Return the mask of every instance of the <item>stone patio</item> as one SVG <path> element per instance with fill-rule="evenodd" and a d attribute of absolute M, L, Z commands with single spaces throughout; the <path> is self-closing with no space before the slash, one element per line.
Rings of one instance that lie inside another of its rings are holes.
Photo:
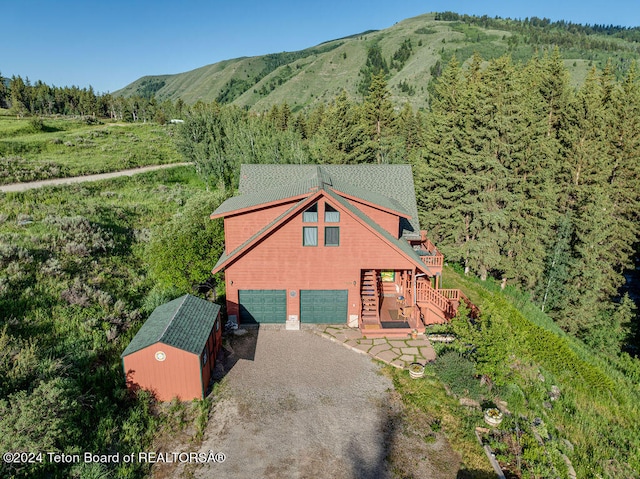
<path fill-rule="evenodd" d="M 416 340 L 407 335 L 407 339 L 392 338 L 388 339 L 384 338 L 368 339 L 357 329 L 336 325 L 320 326 L 314 331 L 320 336 L 341 344 L 357 352 L 369 355 L 373 358 L 400 369 L 406 369 L 412 362 L 427 363 L 436 359 L 435 351 L 426 337 L 420 334 Z"/>

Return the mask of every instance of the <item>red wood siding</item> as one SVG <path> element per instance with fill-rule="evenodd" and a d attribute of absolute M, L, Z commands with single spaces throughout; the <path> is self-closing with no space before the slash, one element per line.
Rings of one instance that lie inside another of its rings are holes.
<path fill-rule="evenodd" d="M 359 209 L 396 238 L 399 238 L 400 228 L 400 217 L 391 213 L 387 212 L 353 200 L 348 200 L 351 204 Z"/>
<path fill-rule="evenodd" d="M 253 246 L 251 250 L 225 269 L 228 314 L 238 314 L 238 289 L 287 289 L 287 314 L 299 315 L 299 291 L 303 289 L 348 289 L 348 315 L 359 315 L 361 307 L 360 294 L 360 269 L 412 269 L 412 263 L 398 251 L 343 210 L 339 204 L 329 203 L 340 212 L 340 223 L 324 223 L 324 199 L 319 200 L 318 223 L 302 223 L 302 213 L 293 217 L 266 238 Z M 324 225 L 340 227 L 340 245 L 336 247 L 324 246 Z M 302 246 L 302 226 L 318 226 L 318 246 Z M 295 296 L 289 295 L 290 291 L 295 291 Z"/>
<path fill-rule="evenodd" d="M 202 375 L 205 394 L 207 394 L 208 385 L 211 379 L 211 374 L 215 365 L 215 360 L 222 344 L 222 320 L 219 312 L 217 319 L 217 325 L 218 329 L 216 332 L 216 326 L 214 323 L 214 328 L 209 338 L 205 347 L 208 359 L 206 364 L 202 368 Z"/>
<path fill-rule="evenodd" d="M 255 210 L 242 214 L 225 217 L 224 222 L 226 252 L 230 253 L 249 238 L 292 206 L 293 202 L 277 205 L 272 207 Z"/>
<path fill-rule="evenodd" d="M 157 343 L 148 347 L 133 353 L 123 358 L 124 367 L 128 388 L 142 388 L 154 392 L 159 401 L 170 401 L 176 396 L 182 401 L 202 398 L 202 384 L 200 374 L 200 356 L 196 355 L 162 343 Z M 155 354 L 158 350 L 166 353 L 166 359 L 162 361 L 155 360 Z"/>

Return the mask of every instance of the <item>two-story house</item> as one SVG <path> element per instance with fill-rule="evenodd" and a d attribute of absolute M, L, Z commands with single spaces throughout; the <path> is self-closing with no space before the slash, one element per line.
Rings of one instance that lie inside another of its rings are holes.
<path fill-rule="evenodd" d="M 444 257 L 420 229 L 411 167 L 406 165 L 242 165 L 238 196 L 228 199 L 212 213 L 211 218 L 224 218 L 225 250 L 212 272 L 225 271 L 227 313 L 241 323 L 286 323 L 294 327 L 308 323 L 346 324 L 360 328 L 368 337 L 405 335 L 414 328 L 421 332 L 427 324 L 447 321 L 454 315 L 461 298 L 459 290 L 443 290 L 439 288 Z"/>

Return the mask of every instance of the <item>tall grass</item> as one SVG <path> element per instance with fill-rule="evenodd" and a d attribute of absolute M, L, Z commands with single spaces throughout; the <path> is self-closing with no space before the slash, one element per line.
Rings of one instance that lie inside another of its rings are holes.
<path fill-rule="evenodd" d="M 116 123 L 108 122 L 89 125 L 77 119 L 51 117 L 41 119 L 42 128 L 34 128 L 33 119 L 20 119 L 0 115 L 0 184 L 100 173 L 141 166 L 178 162 L 181 158 L 175 148 L 173 141 L 173 126 L 137 123 Z"/>
<path fill-rule="evenodd" d="M 0 194 L 0 290 L 0 450 L 39 450 L 71 453 L 89 451 L 99 454 L 128 453 L 148 450 L 161 421 L 152 399 L 147 393 L 131 394 L 126 388 L 119 355 L 145 319 L 144 305 L 152 286 L 141 254 L 154 227 L 167 221 L 191 195 L 205 189 L 192 168 L 183 167 L 130 177 L 65 187 L 45 188 L 20 193 Z M 0 476 L 5 477 L 96 477 L 145 477 L 149 465 L 139 464 L 84 465 L 54 464 L 48 462 L 18 469 L 6 464 L 0 465 Z"/>
<path fill-rule="evenodd" d="M 637 477 L 640 473 L 640 430 L 633 425 L 640 424 L 640 389 L 637 378 L 626 376 L 617 359 L 600 356 L 575 339 L 565 334 L 524 296 L 515 290 L 507 288 L 503 293 L 498 284 L 465 277 L 451 270 L 446 274 L 448 287 L 460 287 L 480 308 L 482 315 L 478 323 L 459 319 L 453 325 L 460 338 L 460 348 L 471 343 L 470 356 L 475 359 L 478 372 L 487 376 L 496 384 L 495 393 L 521 404 L 519 413 L 530 419 L 542 418 L 551 437 L 567 441 L 573 446 L 565 451 L 562 441 L 544 443 L 544 450 L 550 454 L 554 451 L 566 452 L 572 461 L 579 477 Z M 554 400 L 551 393 L 552 386 L 557 387 L 561 394 Z M 543 462 L 549 460 L 544 453 L 538 460 Z M 529 458 L 534 461 L 529 467 L 534 468 L 536 458 Z"/>

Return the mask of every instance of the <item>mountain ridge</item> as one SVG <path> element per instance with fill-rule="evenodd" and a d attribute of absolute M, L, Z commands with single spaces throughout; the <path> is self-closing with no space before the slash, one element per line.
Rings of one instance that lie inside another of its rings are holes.
<path fill-rule="evenodd" d="M 408 102 L 416 108 L 428 108 L 427 84 L 454 54 L 463 63 L 476 51 L 486 60 L 509 53 L 515 61 L 521 61 L 558 46 L 575 86 L 581 83 L 594 62 L 601 67 L 610 59 L 616 68 L 626 68 L 631 61 L 639 58 L 637 42 L 595 33 L 589 34 L 594 48 L 582 51 L 574 45 L 580 45 L 581 25 L 575 33 L 570 22 L 566 31 L 558 33 L 558 28 L 544 19 L 521 21 L 472 17 L 446 12 L 442 14 L 429 13 L 403 20 L 386 29 L 372 30 L 327 41 L 303 50 L 229 59 L 177 74 L 145 76 L 117 91 L 113 95 L 154 97 L 159 101 L 180 99 L 189 105 L 198 101 L 228 103 L 256 111 L 266 111 L 275 104 L 287 102 L 294 112 L 320 102 L 326 103 L 344 89 L 351 97 L 361 98 L 366 90 L 363 86 L 372 49 L 377 49 L 382 60 L 386 65 L 387 79 L 393 102 L 398 105 Z M 403 62 L 394 61 L 395 56 L 402 56 Z"/>

